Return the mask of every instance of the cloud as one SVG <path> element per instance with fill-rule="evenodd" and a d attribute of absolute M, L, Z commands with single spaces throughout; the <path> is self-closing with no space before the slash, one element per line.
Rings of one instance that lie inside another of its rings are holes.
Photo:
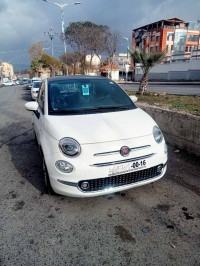
<path fill-rule="evenodd" d="M 200 19 L 199 13 L 200 7 L 200 0 L 183 0 L 179 1 L 173 0 L 79 0 L 83 3 L 81 5 L 69 6 L 65 7 L 64 12 L 65 26 L 68 26 L 70 22 L 83 21 L 91 21 L 97 24 L 107 25 L 113 30 L 118 30 L 122 36 L 127 36 L 131 42 L 131 31 L 135 28 L 163 19 L 174 17 L 177 17 L 186 20 L 193 20 Z M 32 44 L 41 40 L 48 40 L 48 36 L 44 36 L 44 32 L 49 31 L 51 25 L 53 26 L 54 32 L 61 33 L 61 10 L 56 6 L 41 0 L 0 0 L 0 12 L 1 16 L 0 31 L 0 58 L 9 59 L 9 56 L 13 58 L 13 54 L 6 53 L 2 53 L 2 51 L 25 49 L 29 48 Z M 60 47 L 57 51 L 63 49 L 61 40 L 57 37 L 54 40 L 55 46 Z M 51 0 L 59 3 L 74 2 L 66 0 Z M 51 46 L 48 42 L 47 46 Z M 25 58 L 24 53 L 22 59 Z"/>
<path fill-rule="evenodd" d="M 4 12 L 7 8 L 7 3 L 6 3 L 2 0 L 2 2 L 0 4 L 0 13 Z"/>

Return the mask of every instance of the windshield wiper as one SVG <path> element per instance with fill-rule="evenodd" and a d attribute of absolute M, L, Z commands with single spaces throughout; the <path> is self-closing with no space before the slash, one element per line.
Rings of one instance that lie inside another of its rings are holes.
<path fill-rule="evenodd" d="M 109 110 L 117 110 L 121 109 L 124 110 L 129 109 L 129 107 L 121 106 L 122 107 L 118 106 L 107 106 L 107 107 L 105 106 L 103 107 L 98 107 L 84 108 L 80 110 L 85 111 L 94 111 Z"/>
<path fill-rule="evenodd" d="M 79 109 L 65 110 L 53 110 L 48 113 L 52 114 L 55 113 L 60 114 L 58 113 L 62 114 L 77 113 L 79 113 L 91 111 L 95 111 L 100 112 L 104 110 L 126 110 L 130 108 L 122 106 L 121 107 L 119 106 L 105 106 L 103 107 L 99 107 L 83 108 Z"/>
<path fill-rule="evenodd" d="M 82 111 L 80 110 L 55 110 L 48 112 L 52 114 L 55 113 L 59 113 L 63 114 L 72 113 L 79 113 Z"/>

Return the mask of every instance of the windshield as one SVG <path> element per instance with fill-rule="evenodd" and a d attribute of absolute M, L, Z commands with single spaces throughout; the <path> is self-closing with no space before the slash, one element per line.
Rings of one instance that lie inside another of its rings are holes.
<path fill-rule="evenodd" d="M 33 88 L 39 88 L 41 84 L 41 82 L 33 82 Z"/>
<path fill-rule="evenodd" d="M 52 81 L 49 82 L 48 88 L 49 114 L 54 114 L 93 113 L 100 112 L 119 111 L 137 108 L 124 91 L 115 83 L 111 80 L 107 79 L 86 79 L 71 79 Z"/>

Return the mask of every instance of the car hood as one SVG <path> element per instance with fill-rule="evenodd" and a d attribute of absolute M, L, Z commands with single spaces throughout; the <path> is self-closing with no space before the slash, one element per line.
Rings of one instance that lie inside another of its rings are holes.
<path fill-rule="evenodd" d="M 62 115 L 64 116 L 51 115 L 45 116 L 45 129 L 49 135 L 58 140 L 59 140 L 65 137 L 70 137 L 77 140 L 81 144 L 97 143 L 104 142 L 115 141 L 125 139 L 130 139 L 152 134 L 153 126 L 156 124 L 152 118 L 142 110 L 138 108 L 132 110 L 113 112 L 100 113 L 79 115 Z"/>

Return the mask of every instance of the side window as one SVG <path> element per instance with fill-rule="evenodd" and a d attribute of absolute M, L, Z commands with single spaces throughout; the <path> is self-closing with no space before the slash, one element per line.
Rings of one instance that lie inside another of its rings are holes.
<path fill-rule="evenodd" d="M 43 113 L 44 111 L 44 106 L 45 92 L 45 82 L 43 81 L 40 88 L 38 95 L 38 103 L 42 111 Z"/>

